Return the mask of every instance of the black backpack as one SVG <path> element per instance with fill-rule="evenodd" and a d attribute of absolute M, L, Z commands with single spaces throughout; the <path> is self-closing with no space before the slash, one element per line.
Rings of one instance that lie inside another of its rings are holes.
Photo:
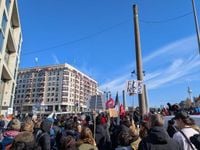
<path fill-rule="evenodd" d="M 193 135 L 191 138 L 190 136 L 190 141 L 194 144 L 192 145 L 196 145 L 194 146 L 199 150 L 200 150 L 200 134 L 197 134 Z"/>

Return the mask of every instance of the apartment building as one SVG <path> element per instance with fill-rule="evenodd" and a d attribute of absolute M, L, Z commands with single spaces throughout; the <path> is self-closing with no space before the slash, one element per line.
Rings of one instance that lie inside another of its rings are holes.
<path fill-rule="evenodd" d="M 89 100 L 89 105 L 88 105 L 90 110 L 93 111 L 103 111 L 105 108 L 105 96 L 102 91 L 98 90 L 97 91 L 96 95 L 92 95 Z"/>
<path fill-rule="evenodd" d="M 15 110 L 22 113 L 29 113 L 33 111 L 39 111 L 39 113 L 48 114 L 52 112 L 59 111 L 64 111 L 70 112 L 79 111 L 83 111 L 87 110 L 87 103 L 91 96 L 96 94 L 97 88 L 97 82 L 93 79 L 78 70 L 72 66 L 68 64 L 63 64 L 61 65 L 57 65 L 51 66 L 30 68 L 24 69 L 19 70 L 17 81 L 17 85 L 15 94 L 14 109 Z"/>
<path fill-rule="evenodd" d="M 20 21 L 18 9 L 17 0 L 0 0 L 0 78 L 0 114 L 4 114 L 7 112 L 8 108 L 12 108 L 13 106 L 14 97 L 16 82 L 17 72 L 19 64 L 21 47 L 22 41 L 22 37 Z"/>

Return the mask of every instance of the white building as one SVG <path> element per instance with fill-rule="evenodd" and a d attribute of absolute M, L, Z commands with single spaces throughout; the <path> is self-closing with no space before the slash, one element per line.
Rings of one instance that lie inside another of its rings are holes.
<path fill-rule="evenodd" d="M 87 110 L 87 106 L 88 100 L 91 96 L 96 94 L 97 88 L 97 82 L 93 79 L 81 72 L 75 68 L 68 64 L 64 64 L 60 65 L 41 67 L 22 69 L 19 71 L 17 81 L 17 86 L 15 95 L 14 108 L 16 110 L 23 113 L 29 113 L 34 109 L 40 107 L 42 104 L 42 111 L 40 108 L 40 112 L 48 114 L 54 111 L 66 111 L 70 112 L 79 111 L 83 111 Z"/>
<path fill-rule="evenodd" d="M 17 0 L 0 0 L 0 78 L 0 114 L 4 114 L 7 112 L 8 108 L 13 106 L 14 95 L 15 91 L 17 72 L 19 64 L 21 47 L 22 41 L 21 27 L 20 22 L 18 8 L 17 4 Z"/>

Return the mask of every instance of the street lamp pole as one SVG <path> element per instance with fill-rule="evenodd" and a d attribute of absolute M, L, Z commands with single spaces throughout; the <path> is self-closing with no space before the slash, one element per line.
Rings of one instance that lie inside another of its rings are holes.
<path fill-rule="evenodd" d="M 143 75 L 142 58 L 141 50 L 140 37 L 139 27 L 138 16 L 138 10 L 137 5 L 133 5 L 134 24 L 135 38 L 135 43 L 136 59 L 136 66 L 137 70 L 136 68 L 137 74 L 137 80 L 143 81 Z M 140 114 L 143 116 L 146 112 L 145 105 L 145 101 L 144 92 L 140 93 L 142 94 L 138 94 L 139 105 L 140 109 Z"/>

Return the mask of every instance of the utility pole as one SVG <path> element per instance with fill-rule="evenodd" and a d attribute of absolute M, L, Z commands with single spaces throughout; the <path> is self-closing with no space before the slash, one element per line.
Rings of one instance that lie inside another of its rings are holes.
<path fill-rule="evenodd" d="M 199 52 L 200 55 L 200 33 L 199 28 L 197 15 L 196 10 L 195 4 L 194 0 L 192 0 L 192 4 L 194 17 L 195 25 L 197 37 L 198 46 Z"/>
<path fill-rule="evenodd" d="M 126 109 L 126 97 L 125 90 L 122 91 L 123 97 L 123 104 L 125 111 Z"/>
<path fill-rule="evenodd" d="M 137 5 L 133 5 L 133 11 L 134 19 L 134 23 L 135 39 L 135 43 L 136 59 L 136 66 L 137 76 L 137 80 L 143 81 L 143 75 L 142 58 L 141 50 L 140 37 L 139 27 L 138 16 L 138 10 Z M 142 94 L 138 94 L 138 98 L 139 102 L 140 113 L 142 116 L 146 113 L 146 109 L 145 106 L 146 108 L 145 101 L 144 92 L 140 93 Z"/>

